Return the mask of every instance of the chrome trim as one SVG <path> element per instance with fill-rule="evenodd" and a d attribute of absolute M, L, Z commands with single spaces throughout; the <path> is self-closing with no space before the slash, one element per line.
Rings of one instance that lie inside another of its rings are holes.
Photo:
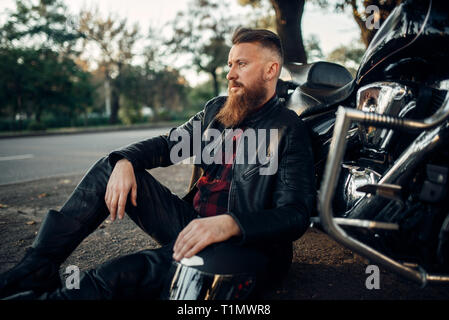
<path fill-rule="evenodd" d="M 237 274 L 216 274 L 205 272 L 189 266 L 173 261 L 168 273 L 170 274 L 174 271 L 174 275 L 168 285 L 164 290 L 163 295 L 169 300 L 229 300 L 242 299 L 250 293 L 256 284 L 256 275 L 243 273 Z M 238 283 L 246 284 L 246 286 L 239 288 Z"/>
<path fill-rule="evenodd" d="M 399 225 L 395 223 L 380 222 L 376 221 L 359 219 L 339 218 L 333 218 L 334 222 L 339 225 L 358 227 L 367 229 L 371 229 L 394 230 L 399 230 Z M 310 220 L 312 224 L 320 224 L 320 217 L 312 217 Z"/>
<path fill-rule="evenodd" d="M 414 109 L 416 108 L 416 101 L 411 101 L 399 112 L 398 116 L 402 118 L 403 117 L 409 112 Z M 387 137 L 386 137 L 381 146 L 381 149 L 384 150 L 390 142 L 393 135 L 394 130 L 389 130 Z"/>
<path fill-rule="evenodd" d="M 389 183 L 400 184 L 402 180 L 408 177 L 412 170 L 422 159 L 427 153 L 439 145 L 441 135 L 449 126 L 447 123 L 428 131 L 425 131 L 419 135 L 395 162 L 393 166 L 386 172 L 384 176 L 380 179 L 379 184 Z"/>
<path fill-rule="evenodd" d="M 357 92 L 356 101 L 357 109 L 362 111 L 388 115 L 402 118 L 416 105 L 412 91 L 408 86 L 394 82 L 384 82 L 371 83 L 360 88 Z M 363 124 L 358 124 L 362 141 L 365 146 L 370 146 L 384 150 L 387 146 L 393 135 L 393 129 L 377 128 L 373 126 L 367 126 Z"/>
<path fill-rule="evenodd" d="M 449 125 L 447 121 L 449 117 L 449 98 L 447 94 L 444 102 L 435 114 L 421 121 L 393 117 L 369 113 L 339 106 L 333 136 L 328 154 L 323 180 L 318 196 L 318 209 L 321 223 L 325 231 L 336 241 L 358 254 L 367 258 L 373 262 L 382 265 L 386 268 L 420 284 L 424 287 L 429 282 L 449 282 L 449 275 L 435 275 L 429 274 L 423 269 L 418 270 L 412 269 L 346 234 L 344 230 L 340 228 L 333 217 L 332 201 L 337 184 L 346 147 L 346 135 L 353 121 L 387 128 L 413 131 L 432 130 L 422 132 L 417 138 L 400 157 L 379 183 L 394 183 L 401 178 L 408 168 L 419 163 L 420 157 L 430 148 L 439 144 L 441 135 L 447 132 Z"/>
<path fill-rule="evenodd" d="M 394 230 L 399 230 L 399 225 L 395 223 L 382 222 L 367 220 L 358 219 L 338 218 L 334 218 L 333 220 L 339 225 L 344 225 L 349 226 L 360 227 L 368 229 L 373 229 Z"/>
<path fill-rule="evenodd" d="M 359 188 L 358 191 L 367 193 L 368 194 L 373 194 L 378 195 L 385 198 L 402 202 L 403 201 L 401 193 L 402 191 L 402 186 L 392 184 L 388 184 L 384 183 L 385 184 L 367 184 Z"/>
<path fill-rule="evenodd" d="M 362 186 L 367 184 L 371 184 L 378 183 L 382 175 L 369 168 L 361 168 L 363 167 L 343 163 L 341 167 L 347 170 L 345 180 L 343 186 L 344 189 L 342 193 L 343 200 L 346 205 L 346 211 L 344 214 L 345 217 L 352 209 L 358 203 L 366 196 L 366 193 L 358 191 L 357 189 Z"/>

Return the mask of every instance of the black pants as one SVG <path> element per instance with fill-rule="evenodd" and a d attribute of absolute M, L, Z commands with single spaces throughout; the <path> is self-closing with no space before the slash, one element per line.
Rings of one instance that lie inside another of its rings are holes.
<path fill-rule="evenodd" d="M 128 199 L 125 211 L 138 226 L 162 245 L 161 248 L 145 250 L 109 261 L 96 268 L 83 273 L 80 280 L 80 289 L 71 289 L 63 288 L 45 296 L 50 299 L 159 299 L 168 279 L 167 275 L 172 264 L 173 245 L 179 233 L 187 224 L 198 216 L 192 205 L 176 196 L 167 188 L 160 183 L 146 171 L 135 171 L 137 186 L 137 207 L 134 207 Z M 90 233 L 96 229 L 109 214 L 104 199 L 106 187 L 112 170 L 107 158 L 101 159 L 89 170 L 60 211 L 61 214 L 66 215 L 83 227 L 75 243 L 80 241 Z M 239 252 L 240 256 L 246 257 L 248 267 L 243 267 L 260 275 L 266 271 L 259 271 L 264 268 L 265 255 L 251 251 Z M 234 260 L 235 265 L 243 266 L 245 258 L 231 258 L 226 261 Z M 54 243 L 47 243 L 47 247 L 59 245 Z M 73 237 L 73 232 L 67 232 L 68 237 Z"/>
<path fill-rule="evenodd" d="M 138 206 L 134 207 L 128 197 L 125 211 L 132 220 L 144 231 L 161 244 L 164 245 L 176 239 L 179 232 L 193 219 L 199 217 L 191 204 L 181 199 L 158 181 L 147 171 L 143 170 L 141 171 L 135 171 L 135 175 L 137 184 L 137 198 Z M 85 225 L 91 225 L 96 227 L 108 217 L 109 213 L 104 200 L 107 184 L 113 168 L 110 165 L 107 157 L 101 159 L 91 167 L 76 188 L 68 200 L 61 209 L 60 212 L 67 215 Z"/>
<path fill-rule="evenodd" d="M 102 299 L 125 298 L 158 298 L 168 270 L 172 262 L 172 247 L 178 234 L 190 221 L 198 216 L 192 205 L 175 195 L 146 171 L 135 171 L 137 186 L 137 200 L 138 206 L 134 207 L 128 198 L 125 212 L 144 231 L 163 246 L 159 249 L 145 250 L 109 261 L 96 268 L 83 274 L 80 281 L 80 289 L 60 289 L 56 297 L 66 299 Z M 101 159 L 91 167 L 60 211 L 63 215 L 68 215 L 79 222 L 87 230 L 82 237 L 92 232 L 108 217 L 109 213 L 104 200 L 106 188 L 112 170 L 107 157 Z"/>

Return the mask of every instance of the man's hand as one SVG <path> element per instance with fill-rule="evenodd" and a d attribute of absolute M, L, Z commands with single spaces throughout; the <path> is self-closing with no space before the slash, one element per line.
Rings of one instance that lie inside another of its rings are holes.
<path fill-rule="evenodd" d="M 241 230 L 233 218 L 227 214 L 226 214 L 216 216 L 196 219 L 192 221 L 182 230 L 178 236 L 174 246 L 174 251 L 173 258 L 178 261 L 185 257 L 190 258 L 210 244 L 220 242 L 227 240 L 233 236 L 241 235 Z"/>
<path fill-rule="evenodd" d="M 126 159 L 121 159 L 116 164 L 109 179 L 106 190 L 105 199 L 106 204 L 111 216 L 111 221 L 114 221 L 118 214 L 119 219 L 123 219 L 124 215 L 127 198 L 130 190 L 131 190 L 131 200 L 133 205 L 137 207 L 137 185 L 132 164 Z"/>

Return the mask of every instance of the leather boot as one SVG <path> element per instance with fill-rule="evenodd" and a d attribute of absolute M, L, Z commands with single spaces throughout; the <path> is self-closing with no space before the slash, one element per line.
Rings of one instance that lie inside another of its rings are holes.
<path fill-rule="evenodd" d="M 47 292 L 34 291 L 32 290 L 20 292 L 7 297 L 1 299 L 2 301 L 17 300 L 65 300 L 69 299 L 62 294 L 60 293 L 64 291 L 65 290 L 61 288 L 57 288 L 57 289 Z"/>
<path fill-rule="evenodd" d="M 42 292 L 57 289 L 60 285 L 59 266 L 66 259 L 79 243 L 84 232 L 80 232 L 83 228 L 77 221 L 54 210 L 50 210 L 46 216 L 42 224 L 38 234 L 31 248 L 28 249 L 23 259 L 13 268 L 0 276 L 0 298 L 10 295 L 14 293 L 29 290 L 34 290 L 38 292 Z"/>
<path fill-rule="evenodd" d="M 172 248 L 173 244 L 169 244 L 160 248 L 145 250 L 135 253 L 119 257 L 108 261 L 93 269 L 80 273 L 79 288 L 70 288 L 63 286 L 47 292 L 27 291 L 20 292 L 9 296 L 2 300 L 102 300 L 159 299 L 161 291 L 167 280 L 168 271 L 171 265 L 173 252 Z"/>
<path fill-rule="evenodd" d="M 40 295 L 35 292 L 31 290 L 28 291 L 20 292 L 2 299 L 3 300 L 35 300 L 39 299 Z"/>
<path fill-rule="evenodd" d="M 96 229 L 107 216 L 107 209 L 104 203 L 104 193 L 111 170 L 107 158 L 101 158 L 88 172 L 63 206 L 60 211 L 50 210 L 43 221 L 37 236 L 31 247 L 27 251 L 24 258 L 13 268 L 0 276 L 0 298 L 9 296 L 15 293 L 31 290 L 38 293 L 53 290 L 61 286 L 59 271 L 60 266 L 75 249 L 83 239 Z"/>
<path fill-rule="evenodd" d="M 41 293 L 34 291 L 30 290 L 28 291 L 20 292 L 2 299 L 0 299 L 5 301 L 12 300 L 61 300 L 56 298 L 58 297 L 56 293 L 46 293 L 48 292 Z M 56 292 L 60 289 L 56 289 L 58 290 L 54 292 Z"/>

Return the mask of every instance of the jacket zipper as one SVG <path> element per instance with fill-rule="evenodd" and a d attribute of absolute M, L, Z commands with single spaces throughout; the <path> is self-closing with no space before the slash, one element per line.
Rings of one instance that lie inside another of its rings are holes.
<path fill-rule="evenodd" d="M 257 172 L 257 170 L 261 168 L 261 167 L 265 165 L 266 164 L 259 164 L 259 165 L 243 174 L 243 179 L 245 179 L 245 180 L 252 176 L 253 174 Z"/>
<path fill-rule="evenodd" d="M 233 184 L 234 176 L 234 167 L 235 161 L 237 157 L 238 148 L 238 144 L 236 144 L 236 148 L 237 148 L 233 161 L 231 169 L 231 175 L 232 175 L 231 179 L 230 186 L 228 194 L 228 201 L 227 208 L 227 212 L 230 212 L 230 201 L 232 188 Z M 226 140 L 226 137 L 225 138 Z"/>
<path fill-rule="evenodd" d="M 233 184 L 234 176 L 234 167 L 235 159 L 234 157 L 233 163 L 231 168 L 232 174 L 231 172 L 232 176 L 231 179 L 230 186 L 228 194 L 228 200 L 227 211 L 230 212 L 230 201 L 232 188 Z"/>

